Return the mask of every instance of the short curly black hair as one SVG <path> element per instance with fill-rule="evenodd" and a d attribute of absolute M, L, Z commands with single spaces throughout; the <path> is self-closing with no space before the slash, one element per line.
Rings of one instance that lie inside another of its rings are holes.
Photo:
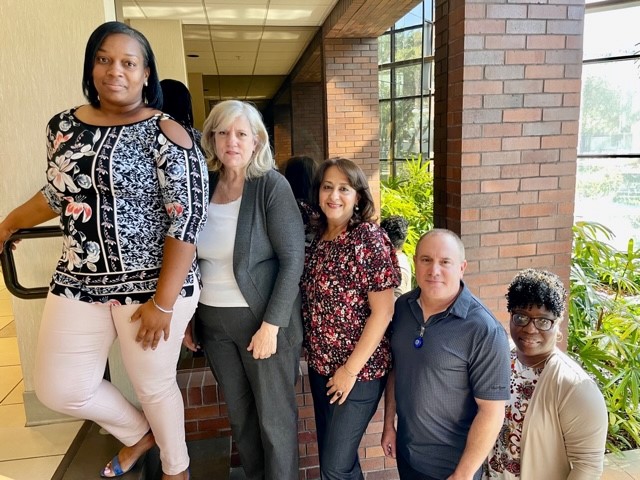
<path fill-rule="evenodd" d="M 564 313 L 567 296 L 567 292 L 560 278 L 555 274 L 546 270 L 526 269 L 519 272 L 512 281 L 505 296 L 507 300 L 507 309 L 510 313 L 515 309 L 527 309 L 534 306 L 540 307 L 543 306 L 558 318 L 562 317 Z"/>
<path fill-rule="evenodd" d="M 406 241 L 409 223 L 405 218 L 399 215 L 392 215 L 385 218 L 381 221 L 380 226 L 384 229 L 396 250 L 400 249 Z"/>

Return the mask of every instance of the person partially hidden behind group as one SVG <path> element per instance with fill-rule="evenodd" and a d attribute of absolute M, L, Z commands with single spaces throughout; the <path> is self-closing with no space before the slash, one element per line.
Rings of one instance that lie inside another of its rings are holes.
<path fill-rule="evenodd" d="M 62 254 L 54 272 L 42 317 L 35 362 L 35 391 L 41 403 L 56 411 L 96 422 L 126 445 L 100 473 L 104 478 L 124 475 L 154 443 L 159 446 L 164 480 L 189 478 L 189 457 L 185 441 L 183 400 L 176 381 L 176 367 L 185 328 L 196 307 L 199 291 L 195 243 L 206 218 L 208 201 L 207 174 L 204 158 L 183 127 L 161 112 L 162 97 L 154 55 L 145 36 L 121 22 L 108 22 L 95 29 L 86 45 L 82 86 L 89 103 L 54 115 L 47 126 L 48 183 L 28 201 L 11 212 L 0 225 L 0 246 L 16 231 L 59 216 L 63 237 Z M 143 412 L 130 403 L 103 375 L 109 350 L 117 337 L 120 343 L 123 361 Z"/>
<path fill-rule="evenodd" d="M 380 227 L 374 221 L 374 204 L 365 175 L 357 165 L 348 159 L 336 158 L 323 162 L 316 173 L 313 185 L 313 201 L 319 212 L 316 227 L 316 236 L 307 248 L 304 273 L 301 280 L 306 354 L 315 414 L 321 477 L 326 480 L 353 480 L 364 479 L 357 453 L 362 436 L 376 410 L 383 391 L 391 361 L 389 342 L 385 334 L 393 313 L 393 290 L 400 282 L 395 249 Z"/>
<path fill-rule="evenodd" d="M 317 168 L 317 164 L 315 160 L 308 156 L 301 155 L 290 157 L 286 163 L 283 170 L 283 174 L 289 183 L 300 210 L 305 228 L 305 234 L 308 238 L 312 231 L 311 224 L 311 220 L 317 217 L 317 213 L 312 206 L 313 200 L 312 184 Z"/>
<path fill-rule="evenodd" d="M 403 251 L 403 247 L 406 241 L 408 234 L 409 223 L 407 219 L 399 215 L 390 215 L 382 220 L 380 225 L 387 234 L 395 249 L 401 274 L 401 284 L 394 289 L 394 296 L 397 298 L 411 290 L 412 280 L 412 276 L 411 265 L 408 257 Z"/>
<path fill-rule="evenodd" d="M 557 348 L 568 294 L 557 274 L 542 270 L 527 269 L 518 273 L 509 285 L 506 297 L 510 320 L 509 329 L 515 348 L 511 354 L 511 398 L 507 403 L 504 424 L 484 468 L 484 479 L 521 480 L 598 480 L 602 474 L 608 423 L 607 409 L 602 395 L 595 383 L 582 368 Z"/>
<path fill-rule="evenodd" d="M 162 89 L 163 101 L 162 111 L 168 114 L 183 126 L 197 147 L 201 149 L 201 143 L 202 133 L 194 127 L 194 121 L 191 95 L 187 87 L 182 82 L 172 79 L 164 79 L 159 82 Z"/>
<path fill-rule="evenodd" d="M 203 145 L 211 168 L 210 175 L 211 194 L 208 219 L 198 244 L 198 255 L 201 267 L 203 286 L 196 318 L 197 335 L 224 394 L 232 430 L 246 478 L 250 480 L 298 480 L 298 430 L 295 385 L 298 377 L 302 340 L 302 329 L 299 284 L 304 262 L 304 232 L 302 220 L 291 189 L 285 178 L 275 170 L 267 132 L 259 112 L 247 102 L 229 100 L 216 104 L 204 124 Z M 193 350 L 197 347 L 187 332 L 186 346 Z"/>

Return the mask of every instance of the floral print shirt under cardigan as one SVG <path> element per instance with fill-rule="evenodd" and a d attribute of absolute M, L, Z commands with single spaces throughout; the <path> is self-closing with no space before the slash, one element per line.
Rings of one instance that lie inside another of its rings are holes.
<path fill-rule="evenodd" d="M 504 422 L 495 444 L 484 467 L 484 479 L 494 479 L 511 480 L 520 478 L 520 450 L 523 425 L 526 414 L 543 367 L 533 368 L 524 366 L 517 358 L 516 351 L 511 351 L 511 378 L 510 382 L 511 398 L 507 403 Z"/>
<path fill-rule="evenodd" d="M 208 180 L 206 164 L 198 148 L 185 149 L 169 141 L 161 131 L 160 122 L 168 117 L 162 113 L 137 123 L 109 127 L 88 125 L 76 119 L 73 108 L 54 116 L 47 125 L 48 184 L 41 190 L 52 209 L 59 214 L 63 238 L 63 248 L 49 290 L 54 294 L 92 303 L 130 304 L 147 301 L 155 291 L 162 261 L 165 237 L 169 236 L 193 244 L 206 219 L 208 200 Z M 191 296 L 199 276 L 195 259 L 180 295 Z"/>
<path fill-rule="evenodd" d="M 381 291 L 398 286 L 400 282 L 400 275 L 394 248 L 386 235 L 377 224 L 365 222 L 343 233 L 330 242 L 315 238 L 306 250 L 305 268 L 301 280 L 305 334 L 304 339 L 308 365 L 321 375 L 330 376 L 345 363 L 358 342 L 371 311 L 368 300 L 368 291 Z M 358 375 L 358 380 L 365 381 L 383 377 L 388 371 L 392 362 L 388 337 L 386 335 Z"/>

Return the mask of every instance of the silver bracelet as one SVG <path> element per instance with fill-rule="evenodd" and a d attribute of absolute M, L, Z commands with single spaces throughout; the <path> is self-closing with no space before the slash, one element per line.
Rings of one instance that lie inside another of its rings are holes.
<path fill-rule="evenodd" d="M 155 296 L 152 296 L 151 299 L 154 306 L 160 311 L 164 313 L 172 313 L 174 312 L 173 308 L 171 309 L 165 309 L 161 307 L 157 304 L 155 300 Z"/>

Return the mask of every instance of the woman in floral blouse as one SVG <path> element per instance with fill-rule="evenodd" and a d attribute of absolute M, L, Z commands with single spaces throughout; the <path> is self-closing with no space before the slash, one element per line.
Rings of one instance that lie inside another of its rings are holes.
<path fill-rule="evenodd" d="M 321 164 L 314 179 L 313 198 L 320 213 L 316 223 L 316 237 L 307 248 L 304 272 L 302 278 L 304 337 L 316 422 L 322 479 L 333 480 L 363 479 L 358 459 L 357 450 L 364 432 L 376 409 L 385 386 L 391 359 L 389 343 L 385 333 L 392 316 L 394 300 L 393 291 L 400 281 L 395 252 L 387 236 L 373 220 L 374 204 L 365 176 L 361 169 L 347 158 L 329 159 Z"/>
<path fill-rule="evenodd" d="M 203 156 L 182 127 L 160 112 L 162 97 L 154 56 L 146 37 L 121 22 L 109 22 L 97 27 L 87 42 L 84 61 L 83 88 L 88 104 L 56 114 L 47 125 L 48 184 L 28 201 L 11 212 L 0 225 L 0 248 L 15 231 L 59 216 L 63 237 L 63 252 L 55 270 L 44 310 L 37 349 L 34 386 L 39 399 L 51 409 L 81 418 L 93 420 L 126 445 L 99 474 L 104 477 L 120 476 L 130 470 L 141 456 L 155 444 L 159 446 L 164 480 L 188 478 L 189 458 L 185 442 L 183 400 L 176 382 L 176 366 L 185 329 L 196 307 L 199 290 L 199 275 L 195 255 L 195 241 L 206 219 L 208 202 L 207 171 Z M 142 413 L 111 384 L 102 378 L 110 347 L 117 337 L 120 343 L 123 361 L 142 408 Z"/>

